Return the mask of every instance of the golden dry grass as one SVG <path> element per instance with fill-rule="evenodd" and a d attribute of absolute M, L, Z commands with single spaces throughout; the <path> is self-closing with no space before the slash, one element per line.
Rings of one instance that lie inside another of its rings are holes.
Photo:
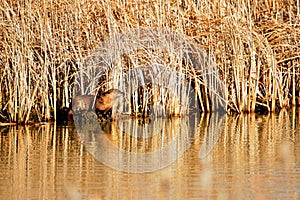
<path fill-rule="evenodd" d="M 300 103 L 299 92 L 300 79 L 299 75 L 300 51 L 300 2 L 296 0 L 262 0 L 233 2 L 228 0 L 208 1 L 120 1 L 101 1 L 91 0 L 71 1 L 65 0 L 57 1 L 24 0 L 20 1 L 0 1 L 0 107 L 0 115 L 1 121 L 11 121 L 26 122 L 30 120 L 43 121 L 56 118 L 56 110 L 62 107 L 68 107 L 72 96 L 72 85 L 74 78 L 74 74 L 81 66 L 84 61 L 104 39 L 136 29 L 147 28 L 159 28 L 173 30 L 186 36 L 208 52 L 219 70 L 218 75 L 224 84 L 223 89 L 226 102 L 226 109 L 238 112 L 251 112 L 265 110 L 272 112 L 279 108 L 288 107 Z"/>

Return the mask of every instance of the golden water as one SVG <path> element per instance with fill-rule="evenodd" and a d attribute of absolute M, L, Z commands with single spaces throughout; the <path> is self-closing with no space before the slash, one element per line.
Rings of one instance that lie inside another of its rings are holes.
<path fill-rule="evenodd" d="M 0 199 L 134 199 L 300 199 L 300 114 L 295 110 L 291 112 L 282 111 L 279 115 L 242 115 L 231 117 L 223 115 L 199 116 L 191 119 L 155 120 L 144 125 L 130 119 L 112 125 L 103 133 L 85 132 L 79 128 L 49 125 L 33 127 L 0 127 Z M 144 161 L 137 163 L 136 156 L 147 155 Z M 150 131 L 152 135 L 145 136 Z"/>

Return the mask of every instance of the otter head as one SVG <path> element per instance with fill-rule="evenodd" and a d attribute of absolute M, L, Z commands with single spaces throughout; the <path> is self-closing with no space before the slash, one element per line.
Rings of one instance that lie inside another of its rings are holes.
<path fill-rule="evenodd" d="M 95 104 L 95 109 L 99 111 L 106 111 L 112 108 L 113 105 L 117 102 L 119 98 L 123 96 L 123 92 L 117 89 L 111 89 L 107 91 L 98 96 L 96 101 Z"/>
<path fill-rule="evenodd" d="M 110 98 L 114 101 L 118 99 L 123 96 L 124 93 L 117 89 L 112 89 L 107 91 L 110 96 Z"/>

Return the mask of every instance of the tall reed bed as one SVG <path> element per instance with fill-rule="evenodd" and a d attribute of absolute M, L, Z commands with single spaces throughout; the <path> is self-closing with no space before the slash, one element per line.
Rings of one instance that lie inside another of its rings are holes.
<path fill-rule="evenodd" d="M 96 94 L 113 88 L 121 90 L 124 94 L 125 100 L 121 112 L 136 116 L 146 117 L 150 115 L 157 116 L 182 116 L 189 113 L 191 109 L 203 111 L 208 111 L 212 108 L 220 107 L 222 101 L 224 101 L 221 88 L 221 84 L 217 76 L 217 68 L 210 60 L 205 50 L 196 44 L 191 42 L 183 35 L 167 29 L 158 29 L 154 28 L 144 29 L 140 28 L 132 31 L 114 35 L 100 45 L 94 53 L 86 59 L 76 77 L 75 94 Z M 208 96 L 209 91 L 214 92 Z"/>
<path fill-rule="evenodd" d="M 81 68 L 85 60 L 105 38 L 113 38 L 117 34 L 121 34 L 143 28 L 153 28 L 173 30 L 187 37 L 205 50 L 210 59 L 215 62 L 218 71 L 214 71 L 223 87 L 226 109 L 238 112 L 252 112 L 262 110 L 273 112 L 278 108 L 288 107 L 300 104 L 299 91 L 299 66 L 300 52 L 299 41 L 300 5 L 299 1 L 273 0 L 237 1 L 186 1 L 182 2 L 172 1 L 143 2 L 131 1 L 94 1 L 90 0 L 74 1 L 39 1 L 23 0 L 19 1 L 0 1 L 0 48 L 1 52 L 0 57 L 0 115 L 1 121 L 11 121 L 26 122 L 30 120 L 43 121 L 56 118 L 56 111 L 63 107 L 68 107 L 72 96 L 72 85 L 74 78 L 74 73 Z M 206 90 L 206 86 L 200 90 Z"/>

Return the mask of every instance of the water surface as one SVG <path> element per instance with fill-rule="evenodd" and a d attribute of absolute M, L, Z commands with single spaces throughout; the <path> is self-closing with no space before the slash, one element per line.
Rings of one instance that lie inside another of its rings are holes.
<path fill-rule="evenodd" d="M 162 119 L 149 121 L 145 123 L 132 119 L 128 119 L 101 127 L 103 131 L 100 133 L 87 126 L 83 129 L 72 126 L 59 126 L 51 125 L 19 127 L 0 127 L 0 199 L 131 199 L 300 199 L 300 117 L 296 109 L 290 112 L 284 111 L 278 114 L 264 115 L 248 115 L 228 116 L 219 114 L 195 116 L 190 119 L 180 118 L 169 120 Z"/>

